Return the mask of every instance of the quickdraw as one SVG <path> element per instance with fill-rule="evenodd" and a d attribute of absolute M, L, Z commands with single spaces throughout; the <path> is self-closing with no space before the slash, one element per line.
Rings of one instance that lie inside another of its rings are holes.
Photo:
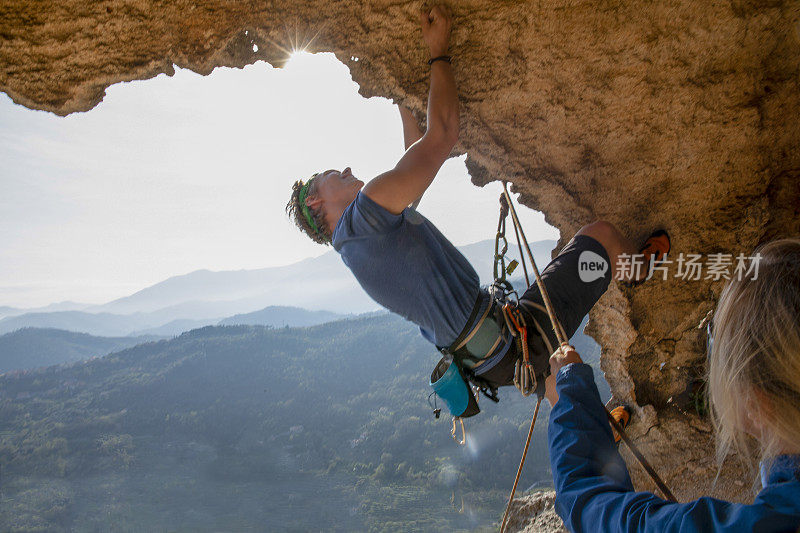
<path fill-rule="evenodd" d="M 512 285 L 507 279 L 507 274 L 512 274 L 518 265 L 517 261 L 512 259 L 506 266 L 506 254 L 508 250 L 508 242 L 505 235 L 506 231 L 506 220 L 509 213 L 509 206 L 501 196 L 501 208 L 495 240 L 492 291 L 493 297 L 504 302 L 508 300 L 512 295 L 518 300 L 518 296 Z M 527 270 L 525 266 L 523 257 L 523 269 L 525 270 L 526 282 L 527 284 Z"/>
<path fill-rule="evenodd" d="M 515 364 L 514 379 L 514 384 L 521 394 L 526 397 L 531 395 L 537 388 L 537 380 L 533 366 L 530 360 L 528 341 L 528 335 L 524 317 L 518 308 L 507 302 L 503 307 L 503 313 L 506 320 L 510 322 L 510 330 L 517 339 L 518 347 L 522 354 L 522 358 L 517 360 Z"/>
<path fill-rule="evenodd" d="M 508 243 L 505 235 L 506 229 L 506 222 L 510 209 L 510 205 L 506 195 L 500 195 L 500 211 L 495 243 L 494 272 L 494 280 L 493 284 L 494 292 L 502 294 L 501 298 L 505 302 L 502 308 L 503 317 L 512 335 L 516 338 L 518 353 L 522 353 L 522 358 L 515 363 L 514 380 L 515 386 L 525 398 L 537 390 L 537 380 L 529 354 L 527 325 L 523 315 L 518 309 L 519 296 L 506 279 L 506 275 L 513 273 L 519 263 L 513 259 L 506 267 L 505 260 L 505 255 L 508 249 Z M 522 243 L 516 222 L 514 228 L 527 287 L 530 285 L 525 258 L 522 252 Z M 509 300 L 513 294 L 517 304 L 512 304 Z"/>

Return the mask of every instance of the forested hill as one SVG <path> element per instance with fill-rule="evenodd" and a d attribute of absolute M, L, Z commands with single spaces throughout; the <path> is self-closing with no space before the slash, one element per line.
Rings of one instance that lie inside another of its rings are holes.
<path fill-rule="evenodd" d="M 48 366 L 77 361 L 96 356 L 100 356 L 150 341 L 159 340 L 157 336 L 119 337 L 97 337 L 88 334 L 49 328 L 24 328 L 14 332 L 0 335 L 0 374 L 14 370 Z"/>
<path fill-rule="evenodd" d="M 428 375 L 438 357 L 413 326 L 394 316 L 383 316 L 345 320 L 303 329 L 244 326 L 210 327 L 192 331 L 171 340 L 145 344 L 87 362 L 0 378 L 0 467 L 0 529 L 104 530 L 109 523 L 119 524 L 120 530 L 182 529 L 193 530 L 336 530 L 474 529 L 497 519 L 520 453 L 533 403 L 507 388 L 500 405 L 482 402 L 484 413 L 468 421 L 469 445 L 459 449 L 449 436 L 449 418 L 434 419 L 426 402 Z M 550 479 L 545 455 L 545 412 L 522 481 L 523 487 Z"/>

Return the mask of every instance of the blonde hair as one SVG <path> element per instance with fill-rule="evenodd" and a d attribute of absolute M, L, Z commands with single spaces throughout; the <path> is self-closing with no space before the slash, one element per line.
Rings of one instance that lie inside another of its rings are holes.
<path fill-rule="evenodd" d="M 800 443 L 800 239 L 785 239 L 771 242 L 757 248 L 753 255 L 760 255 L 757 276 L 748 275 L 730 281 L 721 294 L 713 322 L 713 343 L 710 351 L 708 380 L 712 420 L 717 434 L 717 457 L 720 462 L 732 451 L 737 451 L 752 466 L 754 457 L 768 461 L 781 454 L 785 446 Z M 764 431 L 754 440 L 748 437 L 749 417 L 756 417 L 762 421 Z"/>

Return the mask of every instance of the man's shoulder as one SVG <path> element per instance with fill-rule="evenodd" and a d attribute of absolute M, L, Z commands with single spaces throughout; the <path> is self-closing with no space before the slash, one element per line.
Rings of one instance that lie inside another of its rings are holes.
<path fill-rule="evenodd" d="M 378 204 L 362 191 L 359 191 L 354 200 L 344 210 L 333 233 L 334 248 L 345 240 L 356 237 L 363 237 L 373 235 L 382 235 L 395 230 L 403 223 L 404 213 L 397 215 L 391 213 Z"/>
<path fill-rule="evenodd" d="M 362 211 L 375 212 L 392 217 L 401 217 L 404 211 L 398 214 L 391 213 L 387 208 L 382 205 L 371 196 L 363 187 L 357 194 L 352 204 L 356 210 Z"/>

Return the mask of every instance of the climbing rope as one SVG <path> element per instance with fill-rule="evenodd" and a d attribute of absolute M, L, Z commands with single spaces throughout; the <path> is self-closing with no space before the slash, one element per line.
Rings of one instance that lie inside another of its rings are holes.
<path fill-rule="evenodd" d="M 500 529 L 500 533 L 504 533 L 506 527 L 512 501 L 513 501 L 515 493 L 521 474 L 524 463 L 525 462 L 530 443 L 542 400 L 542 396 L 538 396 L 533 416 L 523 451 L 522 459 L 517 471 L 512 489 L 503 518 Z"/>
<path fill-rule="evenodd" d="M 519 254 L 522 261 L 523 270 L 526 284 L 526 288 L 530 286 L 530 282 L 526 265 L 522 249 L 522 242 L 520 238 L 520 235 L 517 224 L 514 224 L 515 235 L 517 242 L 519 250 Z M 501 197 L 501 202 L 505 200 L 505 196 Z"/>
<path fill-rule="evenodd" d="M 509 207 L 515 229 L 524 245 L 526 251 L 531 264 L 531 268 L 533 272 L 550 320 L 555 332 L 559 344 L 563 346 L 568 345 L 568 339 L 555 313 L 549 296 L 540 275 L 539 271 L 520 223 L 514 206 L 512 202 L 508 191 L 507 182 L 503 181 L 503 194 Z"/>
<path fill-rule="evenodd" d="M 499 244 L 502 230 L 502 241 L 505 241 L 505 217 L 510 211 L 518 243 L 526 279 L 526 283 L 530 286 L 525 265 L 525 260 L 521 250 L 523 243 L 531 264 L 531 268 L 544 303 L 546 311 L 561 349 L 569 347 L 568 338 L 554 311 L 553 306 L 534 259 L 508 190 L 508 183 L 503 180 L 503 193 L 500 200 L 501 206 L 501 221 L 498 227 L 495 249 L 495 278 L 498 278 L 498 262 Z M 628 447 L 636 459 L 650 476 L 666 498 L 671 501 L 676 501 L 674 495 L 633 443 L 620 425 L 613 417 L 607 409 L 605 409 L 607 417 L 611 425 Z M 541 403 L 542 397 L 537 395 L 537 402 L 524 448 L 523 453 L 501 525 L 500 532 L 504 533 L 510 509 L 525 460 Z M 503 253 L 507 250 L 507 242 L 502 249 Z M 502 280 L 505 281 L 504 271 Z"/>

